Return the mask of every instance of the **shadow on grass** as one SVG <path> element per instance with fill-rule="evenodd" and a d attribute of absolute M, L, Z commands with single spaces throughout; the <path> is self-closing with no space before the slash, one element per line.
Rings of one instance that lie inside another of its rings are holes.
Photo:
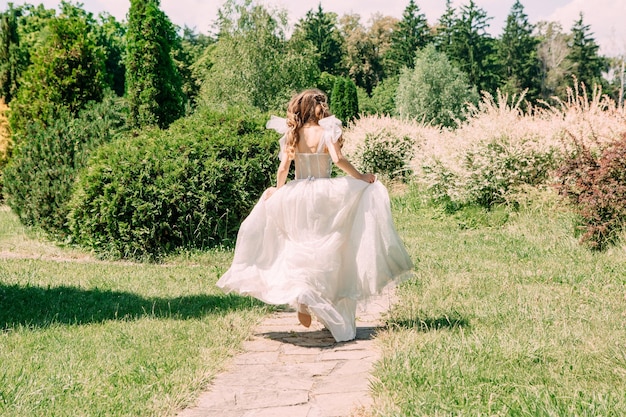
<path fill-rule="evenodd" d="M 469 328 L 469 321 L 457 313 L 455 313 L 448 315 L 443 315 L 439 317 L 418 317 L 396 320 L 388 320 L 386 324 L 387 329 L 397 327 L 409 329 L 415 329 L 422 332 L 426 332 L 434 330 L 445 329 Z"/>
<path fill-rule="evenodd" d="M 132 293 L 93 289 L 86 290 L 74 287 L 43 287 L 0 284 L 0 331 L 20 326 L 40 328 L 56 324 L 83 324 L 96 323 L 112 320 L 134 320 L 143 317 L 182 319 L 199 318 L 212 314 L 261 307 L 265 304 L 251 298 L 230 294 L 203 295 L 203 294 L 172 298 L 145 298 Z"/>

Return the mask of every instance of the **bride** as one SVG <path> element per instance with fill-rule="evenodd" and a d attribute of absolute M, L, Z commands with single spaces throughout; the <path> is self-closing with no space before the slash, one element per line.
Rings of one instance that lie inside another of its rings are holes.
<path fill-rule="evenodd" d="M 288 105 L 287 120 L 273 116 L 266 126 L 282 134 L 276 187 L 268 188 L 241 226 L 237 238 L 232 265 L 216 284 L 226 292 L 235 291 L 243 295 L 250 295 L 270 304 L 290 304 L 296 309 L 300 323 L 309 328 L 313 316 L 329 330 L 337 342 L 352 340 L 356 335 L 356 307 L 358 302 L 378 293 L 388 284 L 404 277 L 413 269 L 413 264 L 394 227 L 387 190 L 372 173 L 360 173 L 341 153 L 342 138 L 341 121 L 330 115 L 325 94 L 318 89 L 309 89 L 293 97 Z M 332 162 L 349 176 L 331 178 Z M 295 179 L 286 182 L 292 160 L 295 164 Z"/>

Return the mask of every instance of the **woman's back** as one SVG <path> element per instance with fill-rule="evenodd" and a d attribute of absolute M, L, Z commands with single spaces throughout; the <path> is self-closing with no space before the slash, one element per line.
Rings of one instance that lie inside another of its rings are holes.
<path fill-rule="evenodd" d="M 324 128 L 316 124 L 302 127 L 299 132 L 299 138 L 294 159 L 296 171 L 295 175 L 296 179 L 330 178 L 332 167 L 330 155 L 325 151 L 324 136 Z"/>

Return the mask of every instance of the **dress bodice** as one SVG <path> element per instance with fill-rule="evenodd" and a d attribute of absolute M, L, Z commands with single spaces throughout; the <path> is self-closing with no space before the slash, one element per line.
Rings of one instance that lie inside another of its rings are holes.
<path fill-rule="evenodd" d="M 295 177 L 296 179 L 317 178 L 330 178 L 332 169 L 331 158 L 328 153 L 295 153 L 295 170 L 296 168 Z"/>

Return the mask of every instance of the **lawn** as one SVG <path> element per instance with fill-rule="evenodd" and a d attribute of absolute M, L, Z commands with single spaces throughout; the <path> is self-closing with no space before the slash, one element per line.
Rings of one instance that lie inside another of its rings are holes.
<path fill-rule="evenodd" d="M 376 404 L 372 414 L 380 416 L 611 416 L 626 415 L 626 246 L 622 245 L 603 253 L 593 252 L 579 245 L 574 233 L 576 220 L 550 192 L 531 195 L 518 211 L 505 208 L 490 211 L 467 209 L 450 215 L 430 204 L 416 192 L 394 200 L 394 212 L 399 229 L 417 263 L 415 280 L 399 288 L 399 302 L 387 317 L 388 328 L 377 337 L 384 356 L 376 366 L 372 387 Z"/>
<path fill-rule="evenodd" d="M 398 288 L 399 303 L 386 315 L 387 325 L 376 337 L 383 354 L 372 375 L 373 408 L 370 416 L 626 416 L 626 245 L 595 253 L 579 245 L 574 233 L 577 219 L 549 192 L 531 192 L 517 209 L 503 207 L 488 211 L 471 207 L 451 214 L 431 203 L 415 188 L 394 192 L 392 207 L 397 227 L 416 265 L 416 277 Z M 201 389 L 223 368 L 268 309 L 248 298 L 224 295 L 213 285 L 233 257 L 230 251 L 213 251 L 175 256 L 158 265 L 100 261 L 83 252 L 51 245 L 39 236 L 30 235 L 5 208 L 0 211 L 0 416 L 172 416 L 184 405 L 192 403 Z"/>
<path fill-rule="evenodd" d="M 241 343 L 251 332 L 253 327 L 267 311 L 262 305 L 247 298 L 223 295 L 213 284 L 229 264 L 232 254 L 225 250 L 175 257 L 162 264 L 138 264 L 123 262 L 103 262 L 79 251 L 57 247 L 27 233 L 11 212 L 3 207 L 0 216 L 0 416 L 162 416 L 175 415 L 177 410 L 194 401 L 198 393 L 241 347 Z"/>

